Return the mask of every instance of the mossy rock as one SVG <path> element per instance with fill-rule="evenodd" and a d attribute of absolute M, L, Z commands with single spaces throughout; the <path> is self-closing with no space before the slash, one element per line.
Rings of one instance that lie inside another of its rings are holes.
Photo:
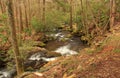
<path fill-rule="evenodd" d="M 60 41 L 64 42 L 70 39 L 68 38 L 62 38 Z"/>
<path fill-rule="evenodd" d="M 66 37 L 68 38 L 72 37 L 72 34 L 68 34 Z"/>
<path fill-rule="evenodd" d="M 85 41 L 89 40 L 88 37 L 83 36 L 82 35 L 81 40 Z"/>
<path fill-rule="evenodd" d="M 33 67 L 29 66 L 29 68 L 28 66 L 26 70 L 33 71 L 35 69 Z"/>
<path fill-rule="evenodd" d="M 47 52 L 46 55 L 46 57 L 49 57 L 47 58 L 52 57 L 58 57 L 62 55 L 60 53 L 52 52 Z"/>
<path fill-rule="evenodd" d="M 34 46 L 43 47 L 46 45 L 46 44 L 40 41 L 36 41 L 38 42 L 35 42 Z"/>

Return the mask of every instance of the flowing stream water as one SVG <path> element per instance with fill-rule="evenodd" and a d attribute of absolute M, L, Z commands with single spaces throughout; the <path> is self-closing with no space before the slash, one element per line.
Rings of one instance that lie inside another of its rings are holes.
<path fill-rule="evenodd" d="M 69 33 L 57 32 L 59 33 L 53 34 L 48 35 L 51 36 L 55 38 L 57 40 L 55 40 L 48 42 L 45 48 L 50 51 L 54 52 L 59 53 L 63 56 L 67 56 L 74 55 L 78 54 L 79 51 L 85 47 L 81 41 L 80 41 L 79 37 L 68 37 Z M 57 59 L 57 57 L 53 57 L 49 58 L 45 57 L 40 53 L 42 52 L 38 53 L 40 52 L 36 53 L 32 55 L 28 58 L 28 60 L 33 61 L 38 61 L 39 62 L 41 60 L 48 62 L 48 61 L 52 61 Z M 9 70 L 4 70 L 6 69 L 0 71 L 0 78 L 14 78 L 12 76 L 15 74 L 16 70 L 15 69 Z M 63 41 L 64 40 L 66 41 Z"/>

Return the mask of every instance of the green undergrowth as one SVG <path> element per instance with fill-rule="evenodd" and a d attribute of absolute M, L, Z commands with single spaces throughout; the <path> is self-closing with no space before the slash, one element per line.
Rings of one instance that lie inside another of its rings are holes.
<path fill-rule="evenodd" d="M 41 46 L 45 46 L 46 45 L 42 42 L 38 42 L 31 40 L 26 40 L 21 43 L 23 44 L 19 46 L 19 51 L 20 49 L 21 56 L 23 60 L 27 60 L 26 59 L 29 53 L 33 51 L 33 52 L 37 50 L 38 50 L 38 49 L 37 45 Z M 14 57 L 13 48 L 11 47 L 8 51 L 9 57 L 5 58 L 8 59 L 14 59 Z M 7 66 L 9 67 L 7 68 L 11 68 L 13 65 L 12 61 L 11 63 L 10 61 Z"/>
<path fill-rule="evenodd" d="M 120 49 L 116 48 L 118 49 L 114 49 L 113 52 L 118 53 L 120 53 Z"/>

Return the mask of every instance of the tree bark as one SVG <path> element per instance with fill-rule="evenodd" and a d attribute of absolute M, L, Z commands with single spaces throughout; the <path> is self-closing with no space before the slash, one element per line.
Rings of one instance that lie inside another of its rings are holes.
<path fill-rule="evenodd" d="M 85 21 L 86 23 L 85 14 L 83 3 L 83 0 L 80 0 L 81 8 L 81 14 L 82 18 L 83 30 L 84 32 L 86 30 L 86 26 Z"/>
<path fill-rule="evenodd" d="M 73 22 L 73 0 L 71 0 L 70 3 L 70 28 L 72 32 L 73 26 L 72 28 Z"/>
<path fill-rule="evenodd" d="M 29 26 L 28 18 L 27 9 L 27 4 L 26 0 L 24 2 L 25 14 L 26 26 L 27 29 Z"/>
<path fill-rule="evenodd" d="M 15 24 L 18 31 L 19 31 L 19 15 L 18 4 L 18 0 L 14 0 L 14 5 L 15 15 L 14 13 Z"/>
<path fill-rule="evenodd" d="M 12 42 L 14 53 L 16 65 L 17 73 L 18 77 L 19 76 L 24 72 L 23 68 L 22 57 L 21 59 L 18 45 L 16 35 L 15 23 L 14 18 L 14 13 L 12 0 L 8 0 L 8 7 L 9 21 L 11 32 Z"/>
<path fill-rule="evenodd" d="M 115 16 L 115 10 L 116 4 L 115 0 L 110 0 L 110 29 L 114 26 Z"/>
<path fill-rule="evenodd" d="M 29 17 L 29 21 L 31 21 L 31 4 L 30 0 L 28 0 L 28 7 Z M 30 25 L 30 22 L 29 23 Z"/>
<path fill-rule="evenodd" d="M 5 5 L 5 1 L 0 0 L 0 5 L 2 13 L 5 13 L 6 9 Z"/>
<path fill-rule="evenodd" d="M 38 3 L 39 7 L 38 5 L 39 9 L 38 7 L 39 11 L 39 19 L 41 22 L 41 0 L 38 0 Z"/>
<path fill-rule="evenodd" d="M 19 8 L 20 16 L 19 14 L 20 20 L 20 34 L 23 30 L 23 18 L 21 5 L 21 0 L 20 2 Z"/>
<path fill-rule="evenodd" d="M 2 1 L 0 0 L 0 2 L 1 12 L 4 13 L 3 6 L 2 5 Z"/>
<path fill-rule="evenodd" d="M 43 15 L 42 19 L 44 26 L 45 24 L 45 8 L 46 10 L 45 5 L 45 0 L 43 0 Z"/>

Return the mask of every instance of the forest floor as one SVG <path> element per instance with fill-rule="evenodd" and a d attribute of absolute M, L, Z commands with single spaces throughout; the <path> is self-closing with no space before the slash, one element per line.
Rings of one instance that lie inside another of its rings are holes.
<path fill-rule="evenodd" d="M 80 54 L 72 56 L 66 57 L 65 56 L 61 57 L 58 59 L 54 61 L 50 62 L 40 69 L 40 71 L 43 71 L 39 73 L 34 73 L 24 78 L 120 78 L 120 24 L 115 25 L 117 26 L 112 27 L 114 28 L 109 32 L 105 33 L 101 40 L 100 39 L 101 44 L 99 46 L 95 47 L 86 48 L 80 52 Z M 41 74 L 42 72 L 42 76 Z"/>

